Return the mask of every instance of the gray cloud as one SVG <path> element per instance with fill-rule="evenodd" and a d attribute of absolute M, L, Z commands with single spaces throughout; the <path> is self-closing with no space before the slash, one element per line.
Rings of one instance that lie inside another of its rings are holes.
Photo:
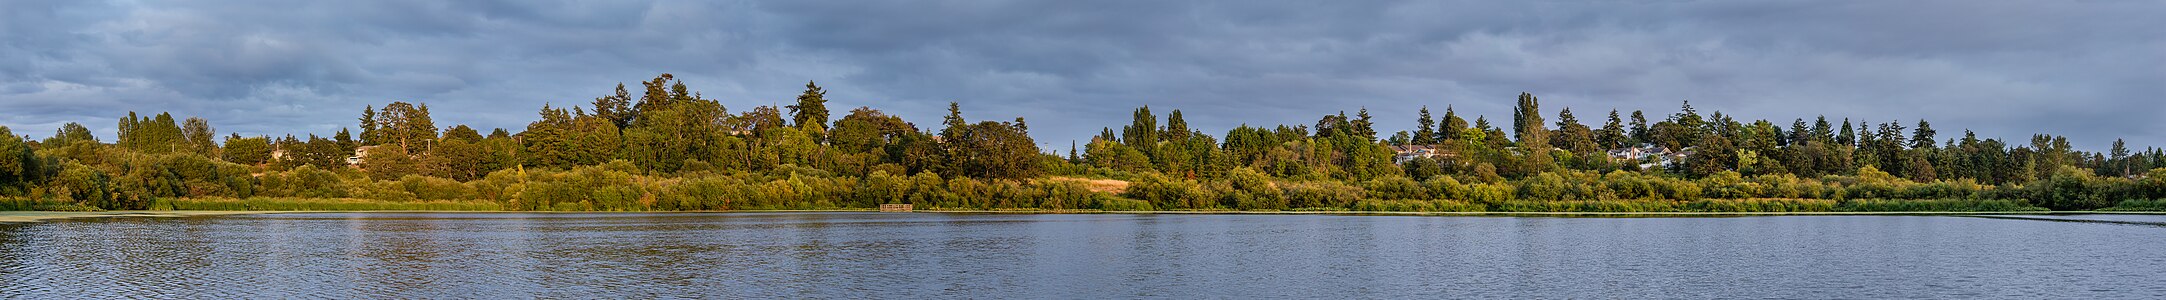
<path fill-rule="evenodd" d="M 1973 128 L 1983 136 L 2017 139 L 2039 132 L 2069 135 L 2082 148 L 2100 150 L 2115 137 L 2148 147 L 2166 139 L 2166 124 L 2149 120 L 2166 110 L 2166 34 L 2166 5 L 2153 2 L 1699 2 L 1615 3 L 1364 1 L 1322 3 L 1246 1 L 1200 2 L 1126 1 L 1058 2 L 925 1 L 921 2 L 789 1 L 768 2 L 494 1 L 383 1 L 320 3 L 253 1 L 121 3 L 77 1 L 9 1 L 0 6 L 0 124 L 39 137 L 64 122 L 81 122 L 110 137 L 113 120 L 130 110 L 207 117 L 222 131 L 247 134 L 328 133 L 353 124 L 361 106 L 396 101 L 428 102 L 442 123 L 520 129 L 542 104 L 582 104 L 614 87 L 668 72 L 735 110 L 789 101 L 807 79 L 829 87 L 838 107 L 873 106 L 923 123 L 938 119 L 947 101 L 960 101 L 971 119 L 1029 118 L 1035 135 L 1050 148 L 1126 123 L 1129 108 L 1147 104 L 1160 111 L 1180 108 L 1196 127 L 1215 133 L 1239 124 L 1309 124 L 1320 114 L 1369 108 L 1389 131 L 1412 128 L 1413 110 L 1423 105 L 1506 119 L 1512 97 L 1524 90 L 1542 97 L 1548 110 L 1572 106 L 1584 122 L 1598 122 L 1609 108 L 1666 115 L 1687 99 L 1698 109 L 1778 122 L 1821 115 L 1878 122 L 1932 120 L 1945 137 Z"/>

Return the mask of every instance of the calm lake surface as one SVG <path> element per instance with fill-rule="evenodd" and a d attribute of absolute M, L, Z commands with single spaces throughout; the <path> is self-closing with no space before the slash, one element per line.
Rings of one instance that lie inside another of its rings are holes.
<path fill-rule="evenodd" d="M 324 213 L 209 217 L 80 219 L 31 224 L 0 224 L 0 298 L 956 298 L 2128 298 L 2166 298 L 2166 226 L 1940 216 L 1778 216 L 1711 218 L 1602 218 L 1273 215 L 1027 215 L 903 213 L 540 214 L 484 213 Z M 2139 222 L 2166 222 L 2166 215 L 2119 215 L 2092 218 Z"/>

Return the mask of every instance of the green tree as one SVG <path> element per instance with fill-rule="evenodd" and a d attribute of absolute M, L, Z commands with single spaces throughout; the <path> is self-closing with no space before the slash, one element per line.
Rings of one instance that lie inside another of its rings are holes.
<path fill-rule="evenodd" d="M 41 162 L 34 153 L 31 146 L 5 126 L 0 126 L 0 196 L 22 196 L 37 183 L 41 180 L 44 170 Z"/>
<path fill-rule="evenodd" d="M 373 180 L 395 180 L 407 175 L 423 174 L 423 163 L 412 157 L 406 150 L 396 147 L 377 147 L 367 153 L 361 160 L 359 165 Z"/>
<path fill-rule="evenodd" d="M 1013 179 L 1034 177 L 1040 174 L 1037 162 L 1042 154 L 1032 139 L 1012 123 L 986 121 L 965 127 L 947 141 L 952 175 L 982 178 L 1004 178 Z"/>
<path fill-rule="evenodd" d="M 447 138 L 430 148 L 430 153 L 419 159 L 417 168 L 423 169 L 426 175 L 462 181 L 478 180 L 488 173 L 501 168 L 491 156 L 490 151 L 479 139 L 457 138 Z"/>
<path fill-rule="evenodd" d="M 1086 145 L 1085 149 L 1084 160 L 1095 167 L 1130 172 L 1144 172 L 1150 170 L 1151 166 L 1149 158 L 1140 151 L 1109 139 L 1099 138 Z"/>
<path fill-rule="evenodd" d="M 1931 128 L 1929 123 L 1921 118 L 1918 123 L 1917 127 L 1913 130 L 1910 147 L 1912 149 L 1934 149 L 1936 141 L 1934 137 L 1937 132 Z"/>
<path fill-rule="evenodd" d="M 610 121 L 619 128 L 629 128 L 634 119 L 639 116 L 640 112 L 632 108 L 632 100 L 627 91 L 624 84 L 620 82 L 616 86 L 614 94 L 596 98 L 593 103 L 596 116 Z"/>
<path fill-rule="evenodd" d="M 1631 115 L 1630 139 L 1629 143 L 1632 147 L 1654 142 L 1650 131 L 1649 124 L 1642 111 L 1635 110 Z"/>
<path fill-rule="evenodd" d="M 1374 128 L 1374 124 L 1372 118 L 1367 109 L 1364 107 L 1358 111 L 1356 118 L 1349 121 L 1352 128 L 1352 133 L 1358 137 L 1362 138 L 1366 141 L 1372 141 L 1376 140 L 1377 131 Z"/>
<path fill-rule="evenodd" d="M 1595 132 L 1595 141 L 1601 148 L 1608 149 L 1615 149 L 1627 147 L 1630 140 L 1620 118 L 1619 112 L 1614 109 L 1608 114 L 1608 118 L 1603 127 L 1599 130 Z"/>
<path fill-rule="evenodd" d="M 1136 109 L 1132 112 L 1133 118 L 1131 124 L 1123 128 L 1121 139 L 1121 143 L 1147 153 L 1155 152 L 1155 147 L 1160 140 L 1158 136 L 1157 116 L 1151 113 L 1147 105 Z"/>
<path fill-rule="evenodd" d="M 1514 135 L 1517 139 L 1520 147 L 1527 155 L 1521 170 L 1530 175 L 1546 171 L 1552 167 L 1550 153 L 1549 133 L 1540 114 L 1538 99 L 1529 93 L 1523 93 L 1519 97 L 1518 104 L 1514 112 Z"/>
<path fill-rule="evenodd" d="M 224 142 L 225 146 L 222 157 L 225 161 L 235 163 L 247 165 L 258 165 L 270 162 L 271 149 L 269 137 L 242 137 L 237 134 L 227 136 Z"/>
<path fill-rule="evenodd" d="M 376 111 L 372 104 L 364 107 L 363 115 L 359 119 L 359 125 L 362 130 L 360 137 L 360 145 L 365 146 L 379 145 L 384 143 L 379 131 L 381 127 L 377 122 Z"/>
<path fill-rule="evenodd" d="M 828 129 L 829 111 L 826 107 L 825 91 L 809 80 L 805 91 L 797 97 L 797 104 L 788 106 L 793 118 L 793 122 L 798 128 L 812 132 L 816 136 L 824 136 Z"/>
<path fill-rule="evenodd" d="M 416 150 L 438 137 L 438 131 L 433 122 L 426 104 L 416 105 L 404 102 L 393 102 L 375 113 L 375 125 L 379 127 L 376 136 L 381 144 L 395 143 L 400 147 L 409 151 Z"/>
<path fill-rule="evenodd" d="M 97 137 L 90 132 L 88 128 L 81 124 L 73 122 L 69 122 L 62 125 L 53 136 L 42 142 L 47 147 L 55 147 L 53 148 L 68 146 L 78 142 L 99 143 Z"/>
<path fill-rule="evenodd" d="M 184 121 L 182 131 L 185 147 L 192 153 L 217 157 L 218 145 L 212 141 L 215 134 L 215 130 L 209 125 L 207 120 L 197 117 L 190 117 Z"/>
<path fill-rule="evenodd" d="M 133 111 L 119 123 L 119 145 L 125 148 L 139 152 L 158 154 L 180 151 L 184 144 L 183 132 L 169 113 L 161 113 L 154 117 L 139 118 Z"/>
<path fill-rule="evenodd" d="M 1460 138 L 1464 133 L 1469 125 L 1467 121 L 1456 114 L 1451 106 L 1448 105 L 1444 120 L 1441 127 L 1438 131 L 1438 136 L 1434 139 L 1439 142 Z"/>
<path fill-rule="evenodd" d="M 1842 145 L 1854 147 L 1857 145 L 1857 136 L 1856 132 L 1853 128 L 1849 119 L 1845 118 L 1842 122 L 1842 126 L 1839 134 L 1835 138 L 1835 142 Z"/>
<path fill-rule="evenodd" d="M 1565 108 L 1559 114 L 1558 127 L 1550 144 L 1555 147 L 1579 154 L 1590 154 L 1600 151 L 1600 147 L 1595 141 L 1594 132 L 1587 126 L 1579 122 L 1569 108 Z"/>
<path fill-rule="evenodd" d="M 2122 139 L 2116 139 L 2112 144 L 2109 151 L 2111 159 L 2108 170 L 2116 171 L 2119 175 L 2124 177 L 2132 175 L 2132 165 L 2128 161 L 2130 152 Z M 1921 122 L 1921 127 L 1925 126 Z"/>
<path fill-rule="evenodd" d="M 571 142 L 572 138 L 573 121 L 569 111 L 544 104 L 539 113 L 540 119 L 528 124 L 525 130 L 518 135 L 524 149 L 520 160 L 530 165 L 549 167 L 567 167 L 576 165 Z"/>
<path fill-rule="evenodd" d="M 1426 106 L 1422 106 L 1419 110 L 1419 116 L 1416 121 L 1417 127 L 1416 131 L 1412 133 L 1411 142 L 1417 145 L 1429 145 L 1437 143 L 1436 139 L 1437 133 L 1435 129 L 1435 122 Z"/>

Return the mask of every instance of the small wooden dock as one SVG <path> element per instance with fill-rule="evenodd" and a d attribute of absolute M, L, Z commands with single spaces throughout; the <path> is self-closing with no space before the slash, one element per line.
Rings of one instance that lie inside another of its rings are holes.
<path fill-rule="evenodd" d="M 912 212 L 914 208 L 913 204 L 882 204 L 879 208 L 879 212 Z"/>

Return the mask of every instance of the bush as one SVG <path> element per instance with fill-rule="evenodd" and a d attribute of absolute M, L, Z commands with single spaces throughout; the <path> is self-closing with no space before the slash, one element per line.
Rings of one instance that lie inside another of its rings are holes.
<path fill-rule="evenodd" d="M 1683 209 L 1687 211 L 1702 212 L 1827 212 L 1836 211 L 1838 204 L 1836 200 L 1806 199 L 1725 199 L 1721 200 L 1705 200 L 1695 201 L 1685 204 Z"/>
<path fill-rule="evenodd" d="M 1394 212 L 1479 212 L 1486 211 L 1486 206 L 1461 201 L 1441 200 L 1362 200 L 1357 202 L 1349 209 L 1357 211 Z"/>
<path fill-rule="evenodd" d="M 1426 188 L 1410 179 L 1402 176 L 1386 176 L 1371 180 L 1364 186 L 1367 190 L 1366 198 L 1373 199 L 1417 199 L 1430 198 Z"/>
<path fill-rule="evenodd" d="M 2135 199 L 2123 201 L 2113 207 L 2102 209 L 2104 211 L 2166 211 L 2166 199 L 2156 199 L 2150 200 Z"/>
<path fill-rule="evenodd" d="M 396 202 L 353 199 L 258 198 L 239 199 L 209 198 L 195 199 L 161 199 L 150 205 L 153 210 L 212 210 L 235 211 L 437 211 L 496 211 L 504 209 L 498 203 L 478 201 L 446 201 Z"/>
<path fill-rule="evenodd" d="M 2041 211 L 2046 209 L 2029 205 L 2020 201 L 2004 200 L 1952 199 L 1921 200 L 1856 199 L 1842 202 L 1839 211 L 1864 212 L 1935 212 L 1939 211 L 1956 212 L 2032 211 Z"/>
<path fill-rule="evenodd" d="M 1093 196 L 1094 208 L 1106 211 L 1150 211 L 1157 210 L 1147 201 L 1106 196 Z"/>
<path fill-rule="evenodd" d="M 1362 199 L 1363 192 L 1360 188 L 1346 185 L 1337 181 L 1310 181 L 1308 182 L 1292 182 L 1281 185 L 1290 208 L 1345 208 L 1357 201 Z"/>

